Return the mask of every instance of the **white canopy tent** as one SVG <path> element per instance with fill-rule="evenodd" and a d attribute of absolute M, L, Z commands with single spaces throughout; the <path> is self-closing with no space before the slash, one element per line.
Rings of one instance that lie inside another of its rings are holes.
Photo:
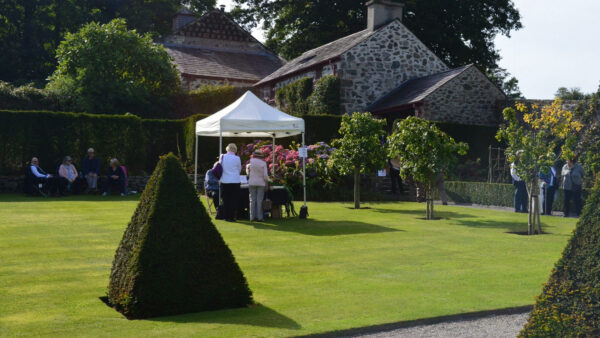
<path fill-rule="evenodd" d="M 219 137 L 219 154 L 222 154 L 222 137 L 256 137 L 261 138 L 268 137 L 273 139 L 273 152 L 275 148 L 275 139 L 302 134 L 302 147 L 305 148 L 305 127 L 304 120 L 284 113 L 262 101 L 251 92 L 247 92 L 233 103 L 207 118 L 197 121 L 195 131 L 196 135 L 194 184 L 197 186 L 198 136 L 204 136 Z M 306 207 L 306 188 L 305 169 L 306 159 L 302 156 L 303 166 L 303 183 L 304 205 Z"/>

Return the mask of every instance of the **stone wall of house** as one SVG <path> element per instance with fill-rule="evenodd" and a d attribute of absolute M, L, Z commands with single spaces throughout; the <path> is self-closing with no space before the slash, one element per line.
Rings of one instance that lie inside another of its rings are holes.
<path fill-rule="evenodd" d="M 342 55 L 342 59 L 340 63 L 338 72 L 341 82 L 341 94 L 342 104 L 346 112 L 363 111 L 367 106 L 396 88 L 402 83 L 411 79 L 433 74 L 448 70 L 448 67 L 399 21 L 394 21 L 361 43 L 352 48 Z"/>
<path fill-rule="evenodd" d="M 475 66 L 471 66 L 455 78 L 448 82 L 428 96 L 422 109 L 419 114 L 419 117 L 438 122 L 447 122 L 471 125 L 497 126 L 501 119 L 501 111 L 508 102 L 506 96 L 480 71 Z"/>

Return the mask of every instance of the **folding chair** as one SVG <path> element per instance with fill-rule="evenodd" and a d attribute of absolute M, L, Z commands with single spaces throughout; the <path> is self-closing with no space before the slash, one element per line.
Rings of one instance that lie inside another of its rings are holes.
<path fill-rule="evenodd" d="M 208 196 L 208 192 L 205 193 L 206 198 L 207 208 L 211 216 L 214 214 L 213 211 L 213 209 L 215 209 L 214 213 L 215 212 L 216 213 L 216 210 L 214 207 L 214 204 L 212 198 Z"/>

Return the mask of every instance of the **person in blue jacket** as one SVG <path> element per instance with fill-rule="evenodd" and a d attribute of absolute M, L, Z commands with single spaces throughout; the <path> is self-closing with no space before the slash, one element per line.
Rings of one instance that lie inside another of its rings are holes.
<path fill-rule="evenodd" d="M 545 215 L 552 215 L 552 207 L 554 200 L 556 192 L 559 186 L 560 180 L 555 166 L 551 166 L 549 170 L 545 173 L 541 171 L 539 172 L 540 186 L 540 202 L 542 206 L 542 213 Z"/>

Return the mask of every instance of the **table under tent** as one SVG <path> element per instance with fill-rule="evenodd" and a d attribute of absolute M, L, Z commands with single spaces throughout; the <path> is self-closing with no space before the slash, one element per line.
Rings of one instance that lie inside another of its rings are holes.
<path fill-rule="evenodd" d="M 275 159 L 274 155 L 276 139 L 281 138 L 302 135 L 302 148 L 305 148 L 305 124 L 303 119 L 289 115 L 269 105 L 257 97 L 252 92 L 248 91 L 231 105 L 204 119 L 197 121 L 195 129 L 196 136 L 195 151 L 194 185 L 197 186 L 198 154 L 198 141 L 200 136 L 219 137 L 219 157 L 223 152 L 223 137 L 242 137 L 271 138 L 273 143 L 273 150 L 272 163 Z M 305 173 L 306 157 L 302 155 L 303 181 L 303 207 L 306 211 L 306 180 Z M 273 176 L 275 171 L 275 166 L 273 162 L 272 169 Z"/>

